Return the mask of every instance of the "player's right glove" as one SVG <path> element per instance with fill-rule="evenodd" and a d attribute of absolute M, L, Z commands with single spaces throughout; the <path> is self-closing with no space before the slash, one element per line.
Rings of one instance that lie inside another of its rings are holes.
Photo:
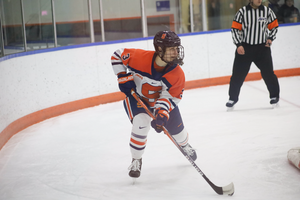
<path fill-rule="evenodd" d="M 120 91 L 124 93 L 126 96 L 130 96 L 131 94 L 131 89 L 136 89 L 136 87 L 132 74 L 128 73 L 127 74 L 123 73 L 119 73 L 121 74 L 118 74 L 118 78 L 119 86 Z"/>
<path fill-rule="evenodd" d="M 169 118 L 169 114 L 166 110 L 159 108 L 157 110 L 156 108 L 155 115 L 156 119 L 151 121 L 151 125 L 155 130 L 158 134 L 159 133 L 163 130 L 163 126 L 166 126 L 167 122 Z"/>

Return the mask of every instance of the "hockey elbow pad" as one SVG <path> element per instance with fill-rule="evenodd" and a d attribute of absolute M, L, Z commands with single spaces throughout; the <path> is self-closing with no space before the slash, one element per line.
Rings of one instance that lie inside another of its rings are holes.
<path fill-rule="evenodd" d="M 119 87 L 120 91 L 124 93 L 126 96 L 130 96 L 131 94 L 131 89 L 135 89 L 134 90 L 136 89 L 135 81 L 134 83 L 133 75 L 129 73 L 125 74 L 118 74 L 118 79 Z"/>

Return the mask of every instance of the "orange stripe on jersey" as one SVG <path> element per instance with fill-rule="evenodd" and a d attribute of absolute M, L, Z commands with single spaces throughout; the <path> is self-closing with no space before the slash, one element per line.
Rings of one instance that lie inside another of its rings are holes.
<path fill-rule="evenodd" d="M 232 27 L 230 28 L 239 29 L 237 30 L 242 30 L 242 24 L 235 21 L 232 22 Z"/>
<path fill-rule="evenodd" d="M 159 99 L 159 100 L 164 102 L 167 103 L 170 108 L 171 108 L 171 103 L 166 99 Z"/>
<path fill-rule="evenodd" d="M 141 146 L 145 145 L 147 141 L 147 139 L 145 142 L 141 142 L 133 139 L 132 137 L 130 141 L 135 144 Z"/>
<path fill-rule="evenodd" d="M 113 57 L 115 56 L 111 56 L 111 60 L 118 60 L 120 59 Z"/>
<path fill-rule="evenodd" d="M 268 25 L 268 29 L 271 30 L 276 27 L 278 27 L 278 22 L 276 18 L 274 21 L 269 24 Z"/>

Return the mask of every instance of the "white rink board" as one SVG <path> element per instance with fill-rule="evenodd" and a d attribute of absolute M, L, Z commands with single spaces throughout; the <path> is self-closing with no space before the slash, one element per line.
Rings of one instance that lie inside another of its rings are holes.
<path fill-rule="evenodd" d="M 22 56 L 0 61 L 0 94 L 6 94 L 1 96 L 0 101 L 0 132 L 4 130 L 10 123 L 22 117 L 37 111 L 57 105 L 81 99 L 118 91 L 118 85 L 110 63 L 111 54 L 118 48 L 139 48 L 153 50 L 152 37 L 147 40 L 144 39 L 132 42 L 124 42 L 108 44 L 102 44 L 100 43 L 89 46 L 52 51 L 44 53 L 39 53 Z M 185 56 L 183 68 L 187 81 L 214 77 L 227 76 L 231 75 L 232 66 L 234 55 L 235 47 L 232 42 L 231 35 L 229 31 L 206 34 L 181 35 L 182 43 L 185 49 Z M 277 37 L 272 46 L 273 59 L 275 70 L 294 68 L 300 67 L 300 58 L 299 54 L 300 44 L 300 40 L 296 40 L 300 34 L 300 25 L 288 26 L 280 27 Z M 250 72 L 254 72 L 258 71 L 256 67 L 252 67 Z"/>

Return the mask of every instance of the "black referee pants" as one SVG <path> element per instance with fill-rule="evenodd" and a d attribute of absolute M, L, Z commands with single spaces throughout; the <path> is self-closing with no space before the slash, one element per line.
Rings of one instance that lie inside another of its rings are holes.
<path fill-rule="evenodd" d="M 280 93 L 279 85 L 277 77 L 274 73 L 273 69 L 273 65 L 271 53 L 271 49 L 269 47 L 265 47 L 265 44 L 255 45 L 243 44 L 244 49 L 246 54 L 242 55 L 238 54 L 236 50 L 235 57 L 232 74 L 230 82 L 229 91 L 229 100 L 238 101 L 238 99 L 241 87 L 250 69 L 251 63 L 254 62 L 256 66 L 260 69 L 261 74 L 269 92 L 269 98 L 278 97 L 279 99 L 279 91 Z"/>

